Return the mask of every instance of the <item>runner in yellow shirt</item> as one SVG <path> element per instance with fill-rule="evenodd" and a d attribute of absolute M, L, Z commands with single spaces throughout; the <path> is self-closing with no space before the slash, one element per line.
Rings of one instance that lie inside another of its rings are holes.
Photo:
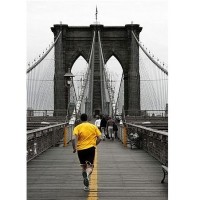
<path fill-rule="evenodd" d="M 73 153 L 77 152 L 81 167 L 82 167 L 82 175 L 84 179 L 83 182 L 85 186 L 84 189 L 85 191 L 89 191 L 89 177 L 91 174 L 93 170 L 94 164 L 93 165 L 95 154 L 95 150 L 96 146 L 100 143 L 101 139 L 101 133 L 97 127 L 87 121 L 87 115 L 82 113 L 81 118 L 82 123 L 76 126 L 73 131 L 72 143 L 73 149 Z"/>

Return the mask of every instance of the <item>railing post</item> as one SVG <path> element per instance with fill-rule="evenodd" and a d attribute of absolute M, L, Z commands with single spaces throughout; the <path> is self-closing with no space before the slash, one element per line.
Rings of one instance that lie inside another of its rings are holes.
<path fill-rule="evenodd" d="M 72 136 L 73 128 L 73 124 L 71 124 L 69 125 L 68 138 L 68 142 L 72 140 Z"/>
<path fill-rule="evenodd" d="M 128 127 L 124 126 L 123 131 L 123 143 L 126 148 L 127 146 L 127 128 Z"/>
<path fill-rule="evenodd" d="M 52 143 L 53 148 L 55 145 L 55 137 L 56 131 L 56 127 L 53 127 L 53 134 L 52 137 L 53 135 Z"/>
<path fill-rule="evenodd" d="M 122 120 L 120 120 L 119 127 L 119 136 L 118 137 L 123 144 L 122 134 L 123 136 L 123 125 Z"/>
<path fill-rule="evenodd" d="M 67 145 L 67 135 L 68 131 L 67 130 L 67 126 L 65 124 L 64 131 L 64 137 L 63 142 L 64 142 L 63 146 L 66 147 Z"/>

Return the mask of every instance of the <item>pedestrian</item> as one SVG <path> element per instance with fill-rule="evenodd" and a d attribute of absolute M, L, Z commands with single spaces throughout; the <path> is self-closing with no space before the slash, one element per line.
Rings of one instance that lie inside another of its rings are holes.
<path fill-rule="evenodd" d="M 72 144 L 73 149 L 73 153 L 77 152 L 81 167 L 82 167 L 82 174 L 83 178 L 84 188 L 85 191 L 89 191 L 89 178 L 92 173 L 94 166 L 94 162 L 95 152 L 96 146 L 100 143 L 101 139 L 101 133 L 97 127 L 93 124 L 89 123 L 87 120 L 87 114 L 83 114 L 82 113 L 81 118 L 82 123 L 76 126 L 73 131 Z"/>
<path fill-rule="evenodd" d="M 114 140 L 114 135 L 113 128 L 114 120 L 110 117 L 108 117 L 107 125 L 106 128 L 108 132 L 109 138 L 112 140 Z"/>
<path fill-rule="evenodd" d="M 118 127 L 115 121 L 113 125 L 113 130 L 115 139 L 119 138 L 117 137 Z"/>
<path fill-rule="evenodd" d="M 99 116 L 98 115 L 96 121 L 95 119 L 95 124 L 98 128 L 101 132 L 100 128 L 101 120 Z"/>
<path fill-rule="evenodd" d="M 104 115 L 101 120 L 100 127 L 102 133 L 102 137 L 104 141 L 105 139 L 105 138 L 107 134 L 106 128 L 107 122 L 106 118 L 105 117 Z"/>

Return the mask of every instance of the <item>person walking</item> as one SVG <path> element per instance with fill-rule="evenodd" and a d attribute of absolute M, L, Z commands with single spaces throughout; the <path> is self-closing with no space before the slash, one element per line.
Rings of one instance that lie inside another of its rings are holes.
<path fill-rule="evenodd" d="M 112 140 L 114 140 L 114 135 L 113 128 L 114 120 L 110 117 L 108 117 L 108 119 L 107 123 L 106 128 L 108 132 L 109 138 Z"/>
<path fill-rule="evenodd" d="M 80 165 L 82 168 L 82 174 L 83 178 L 84 188 L 85 191 L 89 191 L 89 178 L 92 173 L 94 166 L 93 161 L 94 163 L 95 152 L 96 146 L 100 143 L 101 139 L 101 133 L 97 127 L 93 124 L 89 123 L 87 120 L 87 113 L 86 115 L 85 113 L 81 115 L 81 119 L 82 123 L 76 126 L 73 131 L 72 141 L 73 153 L 77 152 L 80 163 Z"/>
<path fill-rule="evenodd" d="M 104 115 L 101 120 L 100 127 L 100 129 L 102 133 L 103 140 L 105 140 L 107 134 L 106 129 L 107 121 Z"/>
<path fill-rule="evenodd" d="M 95 119 L 95 124 L 98 128 L 101 132 L 100 128 L 101 120 L 99 116 L 98 115 L 96 121 Z"/>
<path fill-rule="evenodd" d="M 115 139 L 119 138 L 118 137 L 117 135 L 118 129 L 118 127 L 116 122 L 114 122 L 113 126 L 113 130 Z"/>

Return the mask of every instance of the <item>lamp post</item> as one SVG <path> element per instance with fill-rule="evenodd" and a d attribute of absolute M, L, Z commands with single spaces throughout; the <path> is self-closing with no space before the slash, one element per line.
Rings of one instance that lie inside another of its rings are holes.
<path fill-rule="evenodd" d="M 70 72 L 70 68 L 67 73 L 64 75 L 65 85 L 66 87 L 70 88 L 74 75 Z"/>
<path fill-rule="evenodd" d="M 70 72 L 70 68 L 68 68 L 68 71 L 64 76 L 65 87 L 66 87 L 68 91 L 68 95 L 67 110 L 67 117 L 69 123 L 69 112 L 68 108 L 69 110 L 70 96 L 70 89 L 74 75 Z M 65 124 L 64 133 L 64 138 L 63 140 L 64 142 L 63 146 L 66 147 L 67 145 L 67 131 L 68 133 L 67 128 Z"/>
<path fill-rule="evenodd" d="M 69 67 L 68 71 L 64 76 L 65 87 L 67 88 L 68 92 L 68 96 L 67 109 L 69 108 L 70 98 L 70 89 L 74 75 L 70 72 L 70 68 Z M 67 114 L 69 114 L 68 112 Z"/>

